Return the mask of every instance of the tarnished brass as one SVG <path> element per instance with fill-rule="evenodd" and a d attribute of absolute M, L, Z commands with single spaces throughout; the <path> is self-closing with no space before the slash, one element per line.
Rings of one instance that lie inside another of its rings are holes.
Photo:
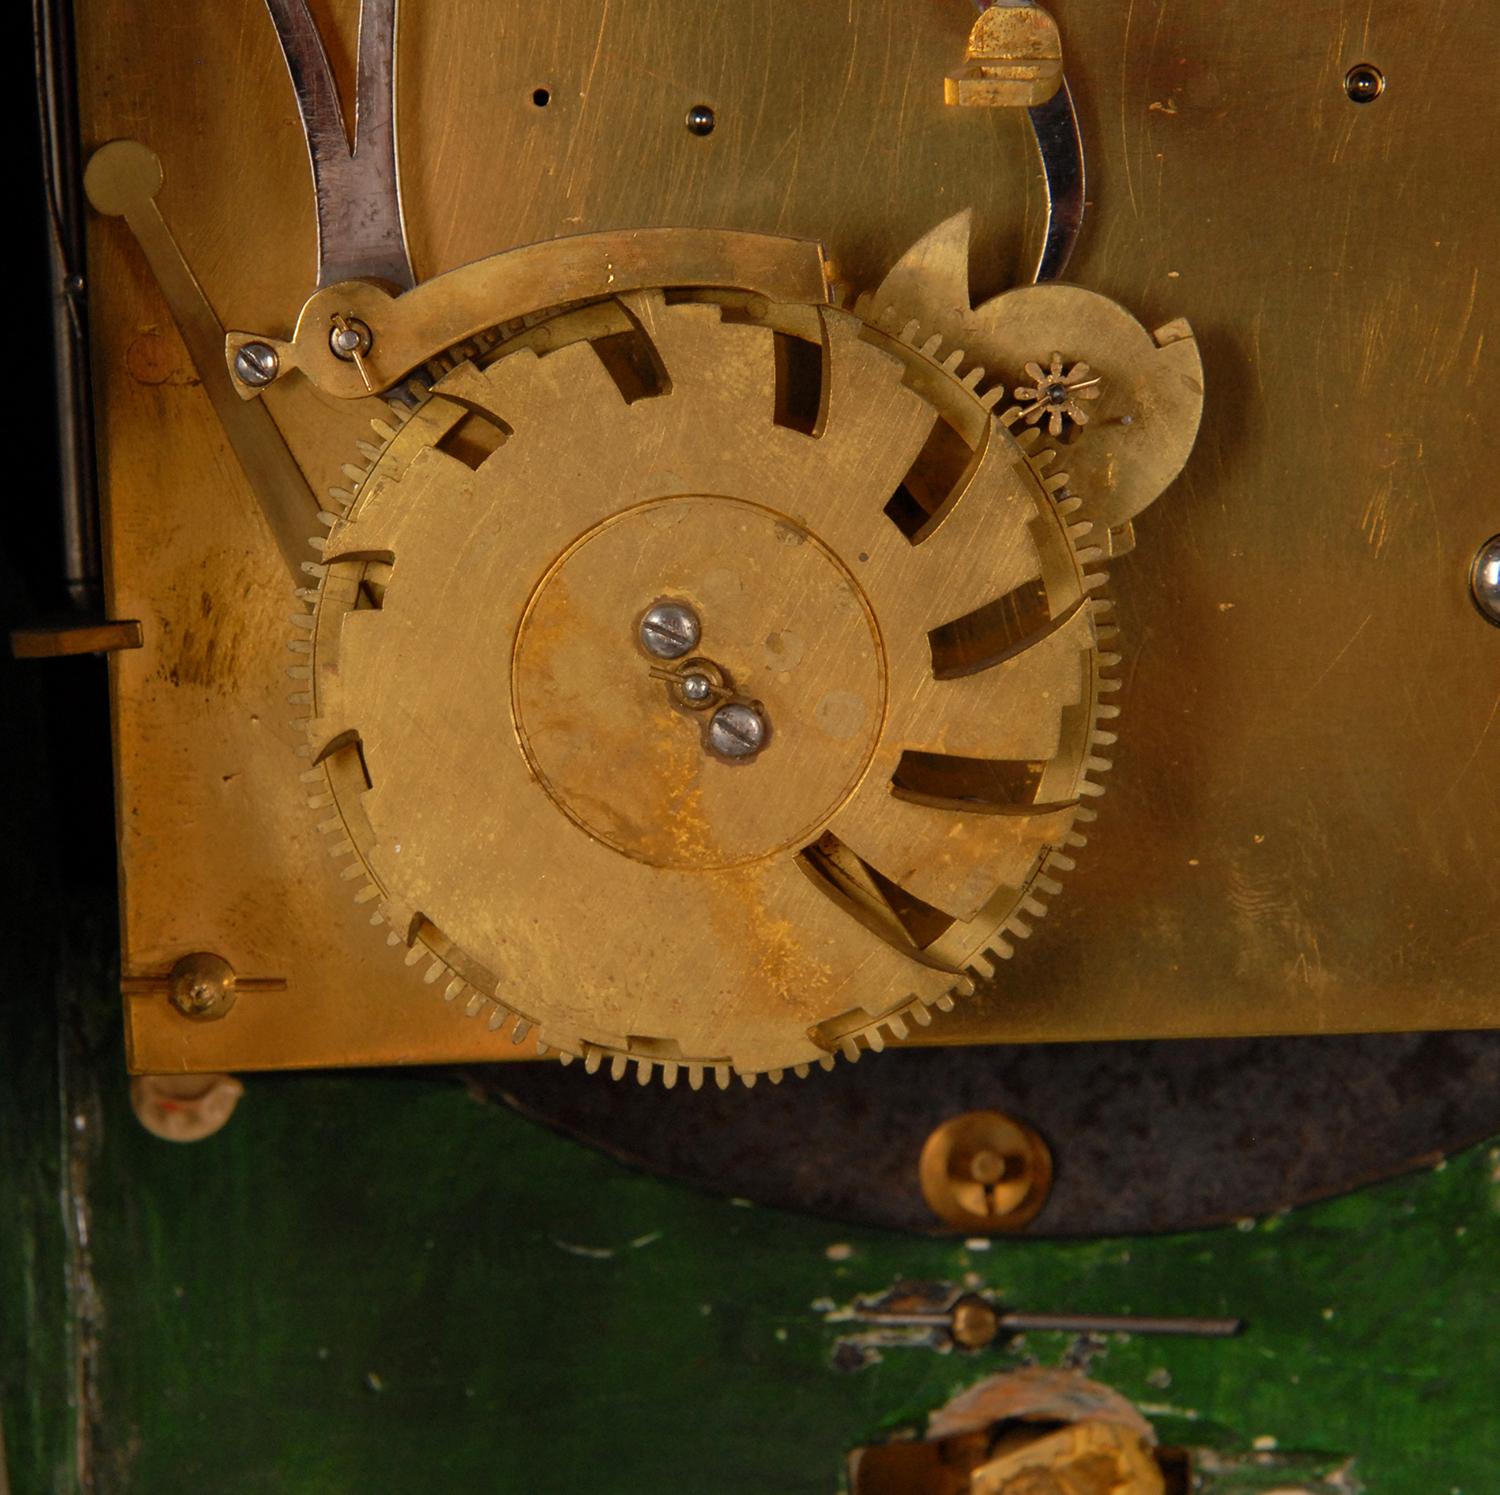
<path fill-rule="evenodd" d="M 618 295 L 662 285 L 748 291 L 776 301 L 822 302 L 827 297 L 827 275 L 820 245 L 759 234 L 687 229 L 653 229 L 570 236 L 531 245 L 457 269 L 397 297 L 373 282 L 349 282 L 319 291 L 302 307 L 290 342 L 262 333 L 230 332 L 224 342 L 229 368 L 245 342 L 265 342 L 278 352 L 280 378 L 296 368 L 326 393 L 352 399 L 389 388 L 440 352 L 493 327 L 497 308 L 525 308 L 529 313 L 595 297 L 605 290 Z M 330 331 L 342 319 L 356 320 L 371 333 L 360 359 L 341 357 L 330 348 Z M 263 389 L 238 383 L 241 398 L 255 399 Z"/>
<path fill-rule="evenodd" d="M 966 1388 L 930 1416 L 924 1439 L 900 1439 L 855 1450 L 848 1461 L 850 1495 L 1164 1495 L 1170 1471 L 1172 1491 L 1186 1492 L 1192 1480 L 1191 1462 L 1183 1450 L 1159 1448 L 1153 1428 L 1135 1407 L 1109 1388 L 1070 1372 L 1031 1366 L 987 1378 Z"/>
<path fill-rule="evenodd" d="M 1000 1317 L 994 1306 L 985 1299 L 974 1293 L 960 1299 L 951 1312 L 951 1335 L 953 1342 L 963 1348 L 973 1350 L 987 1347 L 996 1340 L 1000 1327 Z"/>
<path fill-rule="evenodd" d="M 1002 1439 L 999 1450 L 970 1474 L 969 1495 L 1164 1495 L 1165 1485 L 1161 1468 L 1144 1438 L 1117 1423 L 1089 1419 L 1045 1434 L 1019 1433 Z"/>
<path fill-rule="evenodd" d="M 975 1111 L 955 1116 L 935 1129 L 925 1143 L 918 1164 L 923 1196 L 936 1215 L 951 1227 L 979 1234 L 1021 1230 L 1037 1217 L 1046 1202 L 1052 1182 L 1052 1158 L 1046 1143 L 1034 1129 L 1014 1118 L 992 1111 Z"/>
<path fill-rule="evenodd" d="M 100 148 L 90 160 L 83 184 L 96 211 L 125 219 L 147 259 L 217 416 L 249 483 L 266 524 L 294 574 L 302 558 L 302 531 L 318 510 L 310 490 L 278 427 L 264 409 L 244 406 L 234 398 L 234 384 L 218 363 L 224 336 L 220 324 L 155 202 L 163 180 L 161 161 L 148 147 L 132 140 L 115 140 Z"/>
<path fill-rule="evenodd" d="M 1063 57 L 1057 22 L 1034 0 L 997 0 L 984 9 L 970 31 L 964 65 L 945 78 L 944 97 L 948 104 L 984 107 L 1033 107 L 1048 102 L 1063 84 Z"/>
<path fill-rule="evenodd" d="M 165 997 L 179 1015 L 196 1020 L 213 1020 L 226 1017 L 234 1006 L 240 992 L 284 992 L 288 986 L 283 978 L 263 977 L 240 977 L 226 960 L 211 952 L 194 952 L 179 959 L 168 973 L 160 976 L 122 976 L 121 991 L 128 998 Z"/>
<path fill-rule="evenodd" d="M 935 228 L 906 253 L 868 300 L 873 312 L 910 317 L 965 350 L 968 356 L 1009 385 L 1029 424 L 1047 413 L 1050 435 L 1060 436 L 1069 416 L 1076 437 L 1066 449 L 1073 487 L 1087 498 L 1089 515 L 1107 530 L 1125 526 L 1155 501 L 1181 473 L 1197 438 L 1204 405 L 1204 372 L 1196 338 L 1187 322 L 1179 318 L 1150 334 L 1130 312 L 1094 291 L 1073 284 L 1022 286 L 974 307 L 970 305 L 969 215 L 961 212 Z M 1060 406 L 1047 400 L 1053 383 L 1067 387 L 1060 365 L 1086 364 L 1080 397 Z M 1057 381 L 1040 366 L 1059 363 Z"/>
<path fill-rule="evenodd" d="M 386 444 L 351 490 L 339 492 L 299 650 L 307 657 L 310 796 L 358 897 L 454 1003 L 593 1068 L 690 1081 L 798 1069 L 898 1039 L 973 988 L 968 970 L 995 968 L 1066 869 L 1109 735 L 1096 728 L 1112 656 L 1098 652 L 1097 554 L 1030 430 L 1014 437 L 935 340 L 887 335 L 844 310 L 696 291 L 633 293 L 538 326 L 447 373 L 417 412 L 381 429 Z M 689 601 L 711 678 L 771 725 L 754 760 L 726 761 L 638 643 L 638 619 L 664 595 Z M 563 973 L 561 947 L 586 928 L 591 957 Z"/>
<path fill-rule="evenodd" d="M 13 658 L 48 658 L 140 648 L 142 644 L 141 626 L 136 620 L 120 620 L 93 624 L 76 624 L 16 629 L 10 633 L 10 646 Z"/>
<path fill-rule="evenodd" d="M 1472 416 L 1497 289 L 1477 272 L 1500 210 L 1468 187 L 1494 131 L 1463 88 L 1392 87 L 1370 108 L 1349 102 L 1344 74 L 1366 60 L 1411 79 L 1463 76 L 1474 58 L 1500 54 L 1500 16 L 1476 12 L 1459 34 L 1392 6 L 1348 36 L 1333 0 L 1317 0 L 1250 28 L 1242 8 L 1169 0 L 1146 27 L 1131 8 L 1087 1 L 1067 7 L 1068 71 L 1090 153 L 1090 218 L 1068 274 L 1164 328 L 1190 316 L 1212 400 L 1197 451 L 1117 575 L 1127 650 L 1128 726 L 1100 833 L 1013 981 L 990 984 L 920 1034 L 920 1042 L 979 1042 L 1477 1026 L 1495 1023 L 1496 895 L 1488 852 L 1500 839 L 1495 631 L 1471 605 L 1472 556 L 1497 527 L 1492 488 L 1500 434 Z M 967 204 L 975 210 L 959 322 L 1013 283 L 1040 205 L 1021 111 L 945 107 L 939 94 L 974 22 L 969 0 L 748 8 L 730 3 L 612 4 L 591 17 L 459 1 L 403 10 L 396 59 L 402 190 L 413 268 L 423 281 L 511 246 L 636 227 L 750 231 L 822 241 L 840 280 L 873 288 L 911 245 Z M 206 943 L 241 970 L 283 972 L 289 990 L 240 1002 L 226 1022 L 189 1024 L 160 996 L 127 1003 L 133 1063 L 157 1071 L 498 1058 L 484 1024 L 444 1021 L 377 944 L 339 879 L 312 875 L 325 849 L 285 768 L 299 731 L 285 720 L 285 569 L 214 416 L 209 375 L 199 376 L 133 238 L 117 221 L 91 224 L 89 280 L 112 616 L 139 618 L 145 645 L 113 655 L 125 970 L 159 972 Z M 290 330 L 317 279 L 315 207 L 294 93 L 260 0 L 195 7 L 179 26 L 150 26 L 126 0 L 79 0 L 80 112 L 86 148 L 136 138 L 162 159 L 161 214 L 220 326 Z M 277 380 L 261 399 L 314 492 L 336 485 L 382 401 L 334 399 L 298 373 Z M 1108 425 L 1109 359 L 1040 331 L 994 362 L 1014 389 L 1025 363 L 1059 352 L 1106 374 L 1067 465 L 1082 495 L 1090 444 Z M 340 90 L 352 96 L 355 6 L 328 0 L 315 6 Z M 714 133 L 694 137 L 682 119 L 700 101 L 714 108 Z"/>

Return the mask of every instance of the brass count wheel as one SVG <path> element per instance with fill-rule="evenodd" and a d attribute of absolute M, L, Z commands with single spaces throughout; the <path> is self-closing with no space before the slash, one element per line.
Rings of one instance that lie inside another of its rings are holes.
<path fill-rule="evenodd" d="M 450 368 L 417 411 L 391 432 L 330 525 L 310 602 L 310 794 L 377 923 L 457 1004 L 573 1058 L 674 1081 L 780 1072 L 883 1046 L 991 971 L 1064 868 L 1102 741 L 1097 573 L 1061 477 L 1049 477 L 1033 431 L 1014 435 L 938 350 L 829 306 L 774 304 L 752 296 L 646 291 L 563 312 Z"/>

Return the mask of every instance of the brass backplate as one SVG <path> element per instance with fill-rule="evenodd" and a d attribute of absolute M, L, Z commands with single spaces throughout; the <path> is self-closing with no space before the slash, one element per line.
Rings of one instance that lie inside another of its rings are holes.
<path fill-rule="evenodd" d="M 1477 416 L 1500 285 L 1484 268 L 1500 228 L 1500 202 L 1475 188 L 1497 155 L 1500 119 L 1483 106 L 1500 53 L 1500 14 L 1477 8 L 1442 26 L 1424 6 L 1386 6 L 1352 25 L 1342 4 L 1318 0 L 1266 17 L 1248 3 L 1166 0 L 1149 15 L 1101 0 L 1056 0 L 1090 164 L 1090 213 L 1069 277 L 1127 303 L 1150 327 L 1185 315 L 1199 336 L 1210 396 L 1187 472 L 1140 523 L 1140 548 L 1113 567 L 1127 680 L 1116 765 L 1079 870 L 1002 979 L 923 1032 L 923 1042 L 999 1042 L 1479 1027 L 1500 1024 L 1496 849 L 1500 844 L 1500 632 L 1480 619 L 1465 589 L 1474 551 L 1500 527 L 1500 432 Z M 841 276 L 868 287 L 924 232 L 972 204 L 976 297 L 1014 284 L 1042 205 L 1024 114 L 944 105 L 944 77 L 961 64 L 974 10 L 967 0 L 755 5 L 709 0 L 560 7 L 457 0 L 403 10 L 399 49 L 400 159 L 412 261 L 423 278 L 503 248 L 568 233 L 626 226 L 702 225 L 821 238 Z M 393 958 L 336 875 L 299 791 L 286 674 L 288 579 L 155 284 L 123 222 L 91 220 L 89 277 L 111 616 L 141 620 L 142 647 L 112 655 L 125 975 L 145 979 L 202 950 L 283 989 L 248 990 L 221 1021 L 186 1020 L 158 991 L 126 998 L 131 1066 L 156 1072 L 458 1061 L 526 1055 L 450 1010 Z M 179 14 L 149 0 L 78 0 L 80 103 L 84 153 L 122 135 L 146 142 L 164 162 L 159 206 L 223 324 L 285 334 L 315 275 L 313 197 L 295 104 L 262 0 L 231 0 Z M 315 491 L 339 480 L 326 432 L 342 425 L 350 452 L 378 405 L 335 401 L 292 379 L 264 396 Z M 352 81 L 356 5 L 314 4 L 339 78 Z M 1381 67 L 1388 85 L 1373 104 L 1351 103 L 1344 74 L 1362 61 Z M 684 111 L 705 102 L 716 111 L 711 137 L 684 130 Z"/>

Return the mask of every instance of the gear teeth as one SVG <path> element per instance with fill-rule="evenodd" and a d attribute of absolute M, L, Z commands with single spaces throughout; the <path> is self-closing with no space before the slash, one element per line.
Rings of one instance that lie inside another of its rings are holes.
<path fill-rule="evenodd" d="M 369 921 L 378 927 L 393 916 L 409 927 L 405 936 L 392 927 L 387 934 L 388 945 L 401 950 L 407 967 L 428 961 L 423 980 L 443 990 L 444 1001 L 471 1016 L 486 1015 L 488 1028 L 520 1044 L 535 1032 L 535 1053 L 555 1056 L 564 1067 L 580 1059 L 586 1072 L 597 1075 L 608 1057 L 610 1077 L 621 1081 L 632 1068 L 638 1085 L 648 1085 L 659 1070 L 664 1088 L 673 1089 L 685 1077 L 690 1090 L 701 1090 L 710 1073 L 717 1088 L 727 1091 L 736 1076 L 747 1089 L 757 1085 L 761 1072 L 740 1070 L 727 1060 L 666 1059 L 584 1040 L 564 1045 L 489 994 L 472 987 L 420 938 L 410 917 L 375 909 Z M 1075 827 L 1097 819 L 1095 811 L 1080 803 L 1072 825 L 1042 859 L 1008 920 L 945 991 L 933 998 L 913 997 L 857 1030 L 839 1037 L 835 1050 L 789 1068 L 798 1079 L 810 1076 L 813 1062 L 822 1070 L 834 1070 L 839 1056 L 850 1062 L 906 1040 L 975 992 L 977 982 L 994 979 L 1015 951 L 1013 941 L 1027 938 L 1063 885 L 1057 878 L 1077 868 L 1072 852 L 1087 846 L 1087 837 Z M 356 445 L 365 465 L 344 464 L 340 470 L 347 484 L 328 489 L 329 508 L 318 513 L 319 525 L 330 531 L 347 518 L 385 450 L 431 393 L 431 382 L 414 376 L 400 392 L 386 396 L 389 418 L 369 421 L 375 441 L 363 439 Z M 899 322 L 896 309 L 888 306 L 873 316 L 873 297 L 861 294 L 854 302 L 854 312 L 938 366 L 993 413 L 1008 393 L 1003 383 L 981 390 L 986 374 L 978 365 L 961 374 L 966 354 L 956 347 L 944 352 L 940 335 L 923 336 L 917 320 Z M 1020 426 L 1021 408 L 1010 404 L 994 417 L 1009 432 L 1057 512 L 1067 518 L 1087 513 L 1086 499 L 1069 491 L 1066 471 L 1047 472 L 1060 454 L 1037 427 Z M 363 880 L 353 896 L 360 905 L 382 900 L 338 814 L 318 826 L 325 835 L 340 834 L 327 850 L 331 858 L 354 857 L 340 876 Z M 1066 527 L 1089 594 L 1106 585 L 1103 547 L 1078 548 L 1096 529 L 1082 517 Z M 1096 672 L 1095 723 L 1088 742 L 1091 749 L 1112 749 L 1118 736 L 1098 724 L 1119 716 L 1119 708 L 1098 698 L 1121 688 L 1120 680 Z M 316 585 L 298 589 L 297 598 L 309 607 L 291 620 L 299 633 L 312 630 L 329 567 L 321 559 L 302 562 L 302 570 Z M 1104 790 L 1091 776 L 1109 771 L 1111 760 L 1091 750 L 1080 771 L 1079 795 L 1096 799 Z M 325 768 L 315 767 L 301 775 L 305 785 L 322 787 L 307 800 L 314 810 L 337 807 Z M 1118 630 L 1101 618 L 1113 605 L 1105 598 L 1089 596 L 1097 642 L 1113 638 Z M 841 283 L 831 286 L 830 305 L 847 306 L 850 289 Z M 290 666 L 288 676 L 299 683 L 313 680 L 309 663 Z M 1118 667 L 1118 654 L 1096 653 L 1097 672 Z M 314 694 L 309 687 L 290 696 L 293 705 L 311 707 Z M 312 654 L 311 640 L 296 637 L 289 646 L 296 654 Z M 309 542 L 320 556 L 328 551 L 329 539 L 321 534 Z M 771 1084 L 782 1083 L 786 1070 L 764 1071 Z"/>

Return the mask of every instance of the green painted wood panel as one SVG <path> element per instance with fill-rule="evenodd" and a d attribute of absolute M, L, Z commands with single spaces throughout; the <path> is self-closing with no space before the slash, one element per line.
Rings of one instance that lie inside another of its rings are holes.
<path fill-rule="evenodd" d="M 1500 1149 L 1478 1148 L 1434 1171 L 1241 1230 L 1089 1243 L 1004 1242 L 985 1250 L 840 1227 L 717 1199 L 637 1174 L 431 1076 L 254 1077 L 234 1121 L 218 1138 L 188 1148 L 154 1141 L 133 1122 L 109 1035 L 95 1059 L 102 1104 L 86 1121 L 92 1281 L 103 1307 L 91 1452 L 97 1490 L 340 1492 L 819 1492 L 836 1490 L 847 1448 L 921 1423 L 925 1413 L 986 1372 L 1027 1359 L 1057 1365 L 1080 1348 L 1065 1336 L 1036 1334 L 1007 1353 L 972 1357 L 896 1348 L 855 1373 L 833 1368 L 839 1329 L 825 1309 L 907 1275 L 976 1281 L 1017 1303 L 1043 1308 L 1244 1314 L 1250 1331 L 1230 1344 L 1113 1337 L 1091 1354 L 1088 1371 L 1145 1405 L 1166 1440 L 1243 1452 L 1272 1439 L 1293 1467 L 1348 1467 L 1347 1485 L 1398 1495 L 1492 1492 L 1500 1465 L 1500 1301 Z M 62 1265 L 44 1245 L 6 1260 L 8 1302 L 21 1280 L 54 1282 Z M 46 1435 L 37 1421 L 8 1432 L 15 1489 L 44 1489 L 26 1442 Z M 10 1148 L 7 1184 L 46 1199 L 46 1169 L 27 1162 L 18 1181 Z M 46 1156 L 56 1136 L 34 1133 L 33 1152 Z M 1288 1488 L 1289 1471 L 1270 1469 L 1271 1488 Z M 1212 1488 L 1257 1488 L 1242 1475 Z"/>

